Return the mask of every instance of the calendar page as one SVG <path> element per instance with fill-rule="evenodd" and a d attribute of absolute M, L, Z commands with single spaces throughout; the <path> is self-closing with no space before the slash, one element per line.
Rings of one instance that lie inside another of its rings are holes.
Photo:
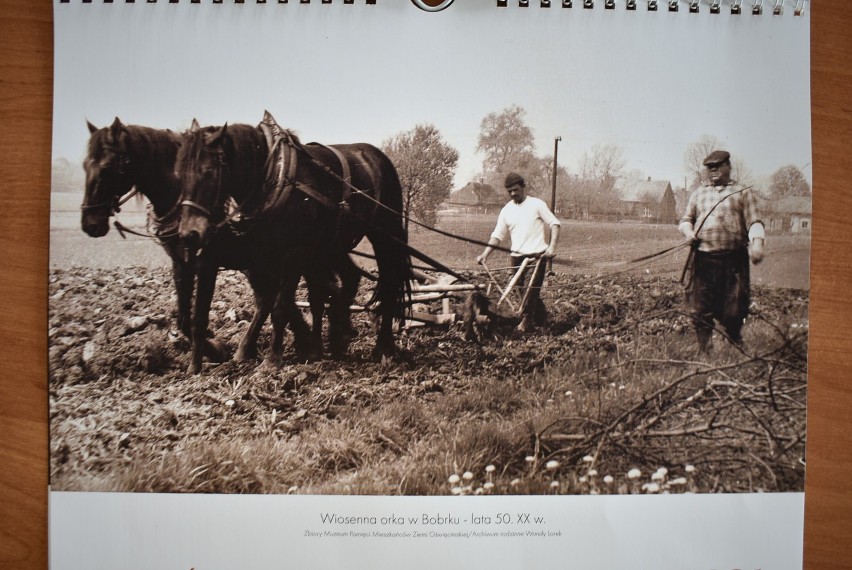
<path fill-rule="evenodd" d="M 809 2 L 801 0 L 560 1 L 443 0 L 83 2 L 55 1 L 54 117 L 48 302 L 50 435 L 49 553 L 51 568 L 540 568 L 801 568 L 806 427 L 811 184 Z"/>

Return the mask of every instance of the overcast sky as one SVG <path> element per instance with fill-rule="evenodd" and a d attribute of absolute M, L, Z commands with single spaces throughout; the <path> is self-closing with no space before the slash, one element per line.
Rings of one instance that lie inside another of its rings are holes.
<path fill-rule="evenodd" d="M 480 171 L 483 156 L 475 150 L 481 122 L 486 115 L 515 104 L 524 108 L 540 156 L 552 154 L 554 137 L 561 136 L 558 162 L 575 172 L 582 153 L 596 144 L 614 143 L 623 149 L 627 170 L 638 169 L 646 176 L 683 185 L 685 148 L 705 133 L 716 137 L 757 176 L 767 176 L 782 165 L 797 164 L 811 180 L 809 53 L 809 18 L 793 16 L 790 6 L 782 16 L 740 14 L 711 15 L 705 2 L 700 14 L 688 14 L 684 2 L 680 12 L 647 12 L 642 1 L 638 11 L 604 10 L 601 2 L 586 11 L 579 0 L 569 9 L 518 6 L 497 9 L 494 0 L 460 0 L 441 13 L 426 13 L 405 0 L 378 0 L 375 6 L 358 5 L 278 3 L 236 5 L 230 0 L 221 5 L 180 3 L 86 4 L 56 4 L 54 156 L 81 160 L 88 136 L 85 119 L 103 127 L 118 115 L 124 122 L 173 129 L 187 128 L 195 116 L 203 125 L 240 122 L 258 123 L 265 108 L 308 141 L 328 143 L 364 141 L 377 144 L 420 123 L 433 123 L 461 156 L 455 184 L 463 185 Z"/>

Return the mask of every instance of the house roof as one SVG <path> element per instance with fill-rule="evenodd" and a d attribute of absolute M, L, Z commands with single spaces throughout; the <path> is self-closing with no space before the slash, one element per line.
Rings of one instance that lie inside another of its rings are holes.
<path fill-rule="evenodd" d="M 784 214 L 810 214 L 812 209 L 812 202 L 811 197 L 803 196 L 790 196 L 781 199 L 773 203 L 771 201 L 768 207 L 773 211 Z"/>
<path fill-rule="evenodd" d="M 640 202 L 649 196 L 654 196 L 657 203 L 662 199 L 666 189 L 670 187 L 670 182 L 666 180 L 640 180 L 642 181 L 631 182 L 627 185 L 620 188 L 621 200 L 631 202 Z"/>
<path fill-rule="evenodd" d="M 502 206 L 504 202 L 501 197 L 496 192 L 492 186 L 476 182 L 470 182 L 462 188 L 451 193 L 444 203 L 444 204 L 456 206 L 486 206 L 497 205 Z"/>

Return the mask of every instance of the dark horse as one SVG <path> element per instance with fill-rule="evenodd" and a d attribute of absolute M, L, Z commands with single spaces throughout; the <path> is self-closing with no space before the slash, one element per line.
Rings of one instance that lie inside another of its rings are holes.
<path fill-rule="evenodd" d="M 281 271 L 282 295 L 289 302 L 299 275 L 312 276 L 317 289 L 309 281 L 309 294 L 328 295 L 322 289 L 331 270 L 365 235 L 372 244 L 380 274 L 374 298 L 378 303 L 380 322 L 374 356 L 389 356 L 394 353 L 393 320 L 403 314 L 411 270 L 406 233 L 399 213 L 402 209 L 402 190 L 395 167 L 381 151 L 368 144 L 344 144 L 331 147 L 317 144 L 302 145 L 291 132 L 280 128 L 268 114 L 258 127 L 242 124 L 191 130 L 179 152 L 177 170 L 183 193 L 180 232 L 181 239 L 191 248 L 205 247 L 229 217 L 225 206 L 230 197 L 238 204 L 237 215 L 248 225 L 252 251 L 263 251 L 268 263 Z M 311 346 L 321 343 L 322 305 L 312 304 L 313 330 Z M 330 327 L 330 342 L 335 345 L 340 334 Z"/>
<path fill-rule="evenodd" d="M 209 335 L 207 328 L 208 305 L 203 311 L 204 320 L 203 331 L 194 338 L 191 316 L 194 283 L 197 275 L 199 289 L 212 297 L 218 268 L 242 269 L 248 277 L 255 295 L 256 311 L 235 355 L 237 361 L 257 355 L 257 339 L 263 324 L 275 307 L 279 292 L 278 273 L 246 255 L 245 239 L 226 227 L 210 243 L 204 256 L 187 261 L 178 233 L 180 186 L 174 171 L 175 161 L 183 136 L 171 131 L 123 124 L 117 117 L 110 127 L 100 129 L 89 123 L 90 138 L 85 162 L 86 182 L 81 221 L 82 229 L 91 237 L 101 237 L 109 231 L 109 218 L 119 210 L 119 200 L 133 188 L 146 197 L 152 205 L 155 236 L 172 260 L 173 277 L 177 295 L 177 326 L 186 337 L 193 340 L 193 353 L 198 355 L 198 361 L 190 364 L 191 373 L 199 370 L 202 355 L 218 362 L 227 358 L 224 346 Z M 272 321 L 275 328 L 283 329 L 287 319 L 295 331 L 308 329 L 299 311 L 293 306 L 277 308 L 278 322 Z M 351 279 L 343 279 L 351 289 Z M 202 311 L 197 310 L 194 315 L 197 319 Z"/>

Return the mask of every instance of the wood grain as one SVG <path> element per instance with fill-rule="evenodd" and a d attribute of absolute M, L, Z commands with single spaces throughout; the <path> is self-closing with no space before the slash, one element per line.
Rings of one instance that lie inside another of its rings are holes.
<path fill-rule="evenodd" d="M 47 417 L 46 359 L 48 214 L 52 89 L 52 3 L 47 1 L 0 0 L 0 194 L 4 208 L 0 209 L 3 264 L 0 274 L 0 348 L 2 355 L 0 426 L 3 441 L 0 465 L 0 568 L 45 568 L 47 564 Z M 812 264 L 809 411 L 806 499 L 805 568 L 852 568 L 852 421 L 852 338 L 849 328 L 852 312 L 852 240 L 848 220 L 852 214 L 852 196 L 848 182 L 852 169 L 852 101 L 849 94 L 852 89 L 852 2 L 819 0 L 811 3 L 814 214 Z"/>

